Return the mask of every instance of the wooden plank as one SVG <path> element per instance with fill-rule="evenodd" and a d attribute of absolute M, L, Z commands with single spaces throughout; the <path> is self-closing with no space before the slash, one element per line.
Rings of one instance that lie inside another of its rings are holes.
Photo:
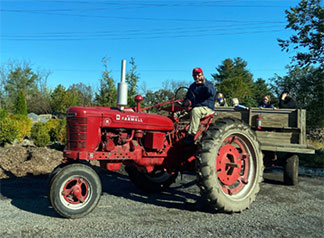
<path fill-rule="evenodd" d="M 315 153 L 315 149 L 314 148 L 300 145 L 294 145 L 290 144 L 274 145 L 272 144 L 261 144 L 261 150 L 264 151 L 284 152 L 296 153 L 313 154 Z"/>
<path fill-rule="evenodd" d="M 269 114 L 265 113 L 261 113 L 261 115 L 262 127 L 273 128 L 284 128 L 289 126 L 288 123 L 288 114 L 272 114 L 274 113 Z"/>
<path fill-rule="evenodd" d="M 265 131 L 256 131 L 256 134 L 259 141 L 265 143 L 270 143 L 275 145 L 286 144 L 298 144 L 299 142 L 299 135 L 298 131 L 285 132 Z"/>
<path fill-rule="evenodd" d="M 300 144 L 304 144 L 305 146 L 306 142 L 306 110 L 299 110 L 298 117 L 299 121 L 298 119 L 298 128 L 300 128 L 300 139 L 299 137 Z"/>

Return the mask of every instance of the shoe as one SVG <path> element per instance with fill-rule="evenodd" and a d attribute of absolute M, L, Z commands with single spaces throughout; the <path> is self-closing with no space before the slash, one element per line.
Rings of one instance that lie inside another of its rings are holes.
<path fill-rule="evenodd" d="M 194 143 L 194 139 L 195 135 L 193 134 L 189 134 L 184 140 L 184 144 L 189 145 L 193 145 Z"/>

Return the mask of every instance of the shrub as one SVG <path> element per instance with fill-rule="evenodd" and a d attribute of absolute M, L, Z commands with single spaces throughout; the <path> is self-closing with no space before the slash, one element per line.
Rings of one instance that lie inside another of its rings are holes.
<path fill-rule="evenodd" d="M 46 127 L 47 127 L 50 138 L 50 141 L 54 142 L 58 141 L 58 137 L 60 125 L 60 123 L 59 119 L 50 119 L 50 120 L 46 122 Z"/>
<path fill-rule="evenodd" d="M 30 137 L 32 126 L 32 120 L 26 116 L 22 115 L 14 115 L 13 118 L 17 123 L 19 127 L 19 133 L 17 137 L 18 141 L 20 142 L 26 137 Z"/>
<path fill-rule="evenodd" d="M 1 120 L 8 116 L 8 114 L 9 114 L 7 110 L 5 109 L 0 108 L 0 120 Z"/>
<path fill-rule="evenodd" d="M 61 119 L 60 122 L 60 129 L 58 135 L 58 141 L 63 145 L 67 144 L 66 143 L 66 119 Z"/>
<path fill-rule="evenodd" d="M 34 124 L 31 130 L 31 137 L 33 140 L 36 146 L 40 146 L 42 147 L 48 145 L 50 141 L 50 138 L 48 129 L 45 123 L 39 122 L 35 124 Z"/>
<path fill-rule="evenodd" d="M 64 119 L 50 119 L 46 124 L 47 127 L 49 132 L 51 142 L 59 142 L 64 145 L 66 140 L 65 138 L 66 136 L 66 120 Z"/>
<path fill-rule="evenodd" d="M 12 143 L 18 136 L 20 132 L 20 128 L 18 123 L 17 120 L 13 119 L 8 116 L 7 117 L 1 118 L 0 121 L 0 144 L 3 145 L 7 143 Z"/>

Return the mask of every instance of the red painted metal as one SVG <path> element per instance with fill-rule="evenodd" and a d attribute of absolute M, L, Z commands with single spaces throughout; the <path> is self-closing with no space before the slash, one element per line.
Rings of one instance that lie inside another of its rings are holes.
<path fill-rule="evenodd" d="M 86 182 L 81 178 L 72 178 L 66 182 L 63 189 L 62 194 L 64 198 L 68 203 L 75 204 L 83 203 L 87 197 L 88 195 L 88 186 Z"/>
<path fill-rule="evenodd" d="M 136 98 L 137 105 L 136 109 L 128 108 L 123 109 L 107 107 L 78 107 L 74 106 L 69 108 L 67 114 L 67 126 L 68 138 L 67 147 L 63 154 L 66 159 L 81 160 L 99 160 L 102 167 L 109 170 L 116 170 L 120 168 L 121 163 L 133 165 L 148 172 L 154 171 L 154 166 L 162 166 L 169 171 L 173 171 L 193 168 L 195 158 L 194 154 L 197 149 L 194 147 L 186 148 L 182 141 L 187 133 L 187 127 L 180 129 L 178 119 L 175 115 L 175 111 L 182 110 L 178 103 L 183 100 L 172 100 L 160 103 L 154 106 L 163 110 L 169 112 L 169 116 L 164 116 L 143 112 L 153 107 L 140 108 L 140 103 L 143 98 L 138 95 Z M 213 118 L 213 114 L 202 119 L 198 134 L 200 135 L 203 131 L 207 129 Z M 77 186 L 72 194 L 79 197 L 77 190 Z"/>
<path fill-rule="evenodd" d="M 222 185 L 222 190 L 227 194 L 232 195 L 237 193 L 241 191 L 248 182 L 248 178 L 250 167 L 248 145 L 241 136 L 237 135 L 238 136 L 230 136 L 225 139 L 218 153 L 216 161 L 216 169 L 218 178 Z"/>

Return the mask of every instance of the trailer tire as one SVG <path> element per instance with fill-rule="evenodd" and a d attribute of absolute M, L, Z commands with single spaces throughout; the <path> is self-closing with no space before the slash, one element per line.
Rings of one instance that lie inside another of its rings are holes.
<path fill-rule="evenodd" d="M 242 121 L 232 118 L 223 118 L 211 125 L 207 131 L 202 137 L 199 144 L 199 151 L 197 155 L 197 183 L 200 188 L 202 197 L 213 210 L 231 213 L 236 212 L 240 212 L 250 207 L 251 203 L 255 200 L 256 195 L 259 191 L 263 176 L 263 164 L 261 148 L 254 132 Z"/>
<path fill-rule="evenodd" d="M 102 188 L 100 179 L 97 173 L 89 166 L 84 164 L 78 163 L 74 163 L 65 166 L 53 177 L 50 186 L 50 192 L 49 192 L 51 204 L 56 212 L 60 215 L 67 218 L 79 218 L 84 216 L 91 212 L 97 205 L 100 199 L 101 195 Z"/>
<path fill-rule="evenodd" d="M 297 185 L 298 183 L 298 175 L 299 163 L 299 159 L 298 155 L 294 154 L 294 155 L 288 157 L 285 162 L 284 167 L 284 183 L 287 185 Z"/>
<path fill-rule="evenodd" d="M 178 174 L 176 171 L 174 174 L 170 174 L 162 169 L 160 170 L 156 169 L 151 173 L 149 174 L 144 172 L 138 171 L 138 169 L 134 166 L 125 166 L 125 169 L 128 174 L 131 181 L 141 190 L 148 193 L 153 193 L 160 192 L 170 187 L 171 184 L 174 183 Z"/>

